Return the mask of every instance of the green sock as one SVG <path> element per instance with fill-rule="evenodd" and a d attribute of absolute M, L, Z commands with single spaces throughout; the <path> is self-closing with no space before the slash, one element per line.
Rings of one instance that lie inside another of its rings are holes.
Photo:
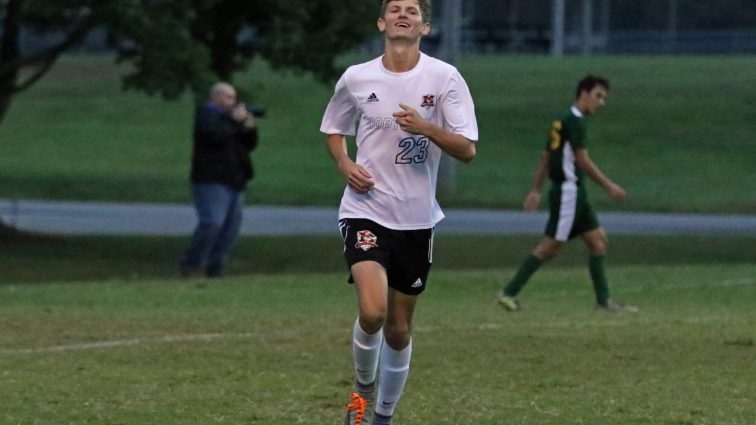
<path fill-rule="evenodd" d="M 591 255 L 589 259 L 589 268 L 597 303 L 601 305 L 606 304 L 609 298 L 609 290 L 606 276 L 604 263 L 605 257 L 604 255 L 596 256 Z"/>
<path fill-rule="evenodd" d="M 542 263 L 543 262 L 532 254 L 523 261 L 514 277 L 509 282 L 504 289 L 504 293 L 509 296 L 516 296 L 527 282 L 532 274 L 539 268 Z"/>

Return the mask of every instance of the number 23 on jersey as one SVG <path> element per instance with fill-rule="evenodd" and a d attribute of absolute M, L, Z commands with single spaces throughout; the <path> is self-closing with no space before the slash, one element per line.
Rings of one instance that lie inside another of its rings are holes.
<path fill-rule="evenodd" d="M 395 161 L 396 164 L 404 164 L 421 163 L 425 162 L 428 156 L 428 147 L 430 142 L 428 138 L 423 136 L 418 138 L 411 137 L 407 137 L 399 141 L 398 146 L 401 150 L 396 156 Z"/>

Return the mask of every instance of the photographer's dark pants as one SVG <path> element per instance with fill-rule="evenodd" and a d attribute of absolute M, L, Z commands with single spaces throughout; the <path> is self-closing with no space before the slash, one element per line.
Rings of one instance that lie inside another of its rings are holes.
<path fill-rule="evenodd" d="M 238 235 L 241 225 L 244 200 L 244 192 L 239 192 L 226 185 L 210 183 L 197 183 L 192 185 L 192 191 L 194 203 L 198 218 L 198 223 L 188 247 L 180 264 L 181 271 L 196 269 L 201 269 L 204 265 L 208 277 L 220 276 L 230 250 Z"/>

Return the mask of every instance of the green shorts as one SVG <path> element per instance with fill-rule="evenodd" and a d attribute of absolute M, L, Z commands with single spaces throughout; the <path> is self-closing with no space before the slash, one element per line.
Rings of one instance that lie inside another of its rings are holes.
<path fill-rule="evenodd" d="M 571 182 L 565 182 L 561 184 L 554 184 L 549 193 L 550 216 L 545 230 L 545 234 L 559 241 L 567 241 L 575 236 L 600 227 L 595 211 L 588 200 L 586 191 L 583 185 L 577 185 Z"/>

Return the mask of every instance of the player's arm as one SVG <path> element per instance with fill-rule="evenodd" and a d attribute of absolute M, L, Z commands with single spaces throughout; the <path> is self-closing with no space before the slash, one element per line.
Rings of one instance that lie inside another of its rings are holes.
<path fill-rule="evenodd" d="M 582 170 L 595 182 L 605 189 L 612 198 L 616 200 L 623 200 L 627 195 L 626 191 L 620 186 L 607 177 L 590 158 L 586 149 L 582 148 L 583 149 L 575 149 L 574 153 L 577 166 Z"/>
<path fill-rule="evenodd" d="M 531 188 L 525 199 L 524 204 L 524 209 L 531 212 L 537 210 L 540 203 L 541 191 L 547 176 L 548 165 L 550 156 L 550 152 L 545 149 L 542 153 L 533 175 L 533 179 Z"/>
<path fill-rule="evenodd" d="M 345 136 L 339 134 L 329 134 L 326 138 L 327 147 L 339 170 L 344 177 L 350 189 L 357 193 L 362 194 L 366 193 L 373 188 L 374 182 L 369 172 L 363 167 L 352 160 L 348 155 Z"/>
<path fill-rule="evenodd" d="M 475 143 L 461 135 L 447 130 L 436 124 L 426 120 L 414 109 L 404 104 L 400 103 L 401 111 L 395 112 L 393 115 L 402 130 L 415 134 L 423 135 L 427 137 L 447 154 L 463 162 L 468 163 L 474 159 L 476 155 L 476 150 Z"/>

